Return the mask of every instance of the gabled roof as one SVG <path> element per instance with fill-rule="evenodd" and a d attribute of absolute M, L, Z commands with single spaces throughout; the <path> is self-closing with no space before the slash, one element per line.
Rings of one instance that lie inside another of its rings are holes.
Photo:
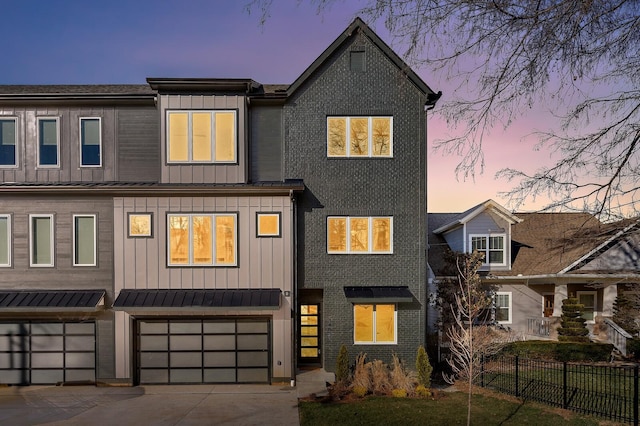
<path fill-rule="evenodd" d="M 288 88 L 288 95 L 291 96 L 306 81 L 313 76 L 320 67 L 345 43 L 359 32 L 363 34 L 377 47 L 401 70 L 406 74 L 408 79 L 420 90 L 428 96 L 431 103 L 435 104 L 441 93 L 436 94 L 390 47 L 358 17 L 346 29 Z"/>
<path fill-rule="evenodd" d="M 521 219 L 507 210 L 499 204 L 490 199 L 473 207 L 464 212 L 457 214 L 450 214 L 452 215 L 451 219 L 432 231 L 434 234 L 441 234 L 463 225 L 486 210 L 490 209 L 511 224 L 520 223 Z"/>

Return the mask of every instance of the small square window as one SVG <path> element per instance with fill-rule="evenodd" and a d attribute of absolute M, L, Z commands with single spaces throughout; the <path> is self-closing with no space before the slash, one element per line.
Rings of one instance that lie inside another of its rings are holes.
<path fill-rule="evenodd" d="M 256 212 L 256 237 L 281 237 L 281 217 L 279 212 L 268 213 L 264 212 Z"/>
<path fill-rule="evenodd" d="M 129 228 L 128 237 L 152 237 L 153 226 L 152 225 L 152 213 L 129 213 L 128 218 L 128 230 Z"/>

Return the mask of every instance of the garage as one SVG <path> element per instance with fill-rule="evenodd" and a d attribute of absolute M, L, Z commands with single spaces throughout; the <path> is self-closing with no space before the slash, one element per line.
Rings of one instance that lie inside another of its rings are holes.
<path fill-rule="evenodd" d="M 0 325 L 0 383 L 16 385 L 41 384 L 55 384 L 65 382 L 95 381 L 96 351 L 96 343 L 95 322 L 29 321 L 2 321 Z"/>
<path fill-rule="evenodd" d="M 185 319 L 177 318 L 157 319 L 149 318 L 135 320 L 136 338 L 136 383 L 141 384 L 231 383 L 269 383 L 271 351 L 270 322 L 268 318 L 246 318 L 215 318 Z"/>

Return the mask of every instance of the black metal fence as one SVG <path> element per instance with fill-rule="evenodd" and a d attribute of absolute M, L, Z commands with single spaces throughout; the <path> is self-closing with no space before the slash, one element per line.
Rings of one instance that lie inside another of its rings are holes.
<path fill-rule="evenodd" d="M 515 356 L 511 357 L 482 358 L 480 374 L 476 379 L 477 385 L 515 396 L 524 400 L 532 400 L 586 414 L 598 416 L 619 422 L 632 423 L 637 426 L 639 421 L 639 396 L 638 392 L 639 378 L 639 370 L 637 365 L 619 366 L 578 364 L 574 363 L 526 359 Z"/>

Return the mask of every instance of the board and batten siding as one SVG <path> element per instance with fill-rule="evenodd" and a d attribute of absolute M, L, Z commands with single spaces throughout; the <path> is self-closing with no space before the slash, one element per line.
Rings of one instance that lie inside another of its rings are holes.
<path fill-rule="evenodd" d="M 282 181 L 283 171 L 283 147 L 282 110 L 282 106 L 253 106 L 251 112 L 251 153 L 250 157 L 251 165 L 251 182 L 269 181 Z"/>
<path fill-rule="evenodd" d="M 117 126 L 118 143 L 117 150 L 118 159 L 117 168 L 118 180 L 122 182 L 158 182 L 160 178 L 160 153 L 161 149 L 158 110 L 154 107 L 119 108 L 117 117 L 118 121 Z"/>
<path fill-rule="evenodd" d="M 160 121 L 161 157 L 162 161 L 161 178 L 161 183 L 247 183 L 247 159 L 248 155 L 246 143 L 247 125 L 246 97 L 241 95 L 160 95 Z M 167 159 L 166 110 L 182 110 L 235 110 L 237 114 L 236 132 L 237 140 L 237 162 L 233 164 L 168 164 Z"/>
<path fill-rule="evenodd" d="M 42 183 L 65 182 L 94 182 L 113 181 L 117 180 L 116 169 L 117 148 L 116 141 L 118 133 L 116 116 L 117 112 L 117 107 L 91 107 L 85 108 L 71 107 L 43 106 L 36 109 L 32 107 L 5 107 L 0 110 L 0 117 L 16 117 L 16 144 L 18 163 L 18 168 L 0 168 L 0 177 L 2 182 L 35 182 Z M 99 167 L 80 167 L 80 117 L 101 117 L 102 165 Z M 37 123 L 38 118 L 57 118 L 59 134 L 59 167 L 37 167 L 37 152 L 38 146 Z"/>

